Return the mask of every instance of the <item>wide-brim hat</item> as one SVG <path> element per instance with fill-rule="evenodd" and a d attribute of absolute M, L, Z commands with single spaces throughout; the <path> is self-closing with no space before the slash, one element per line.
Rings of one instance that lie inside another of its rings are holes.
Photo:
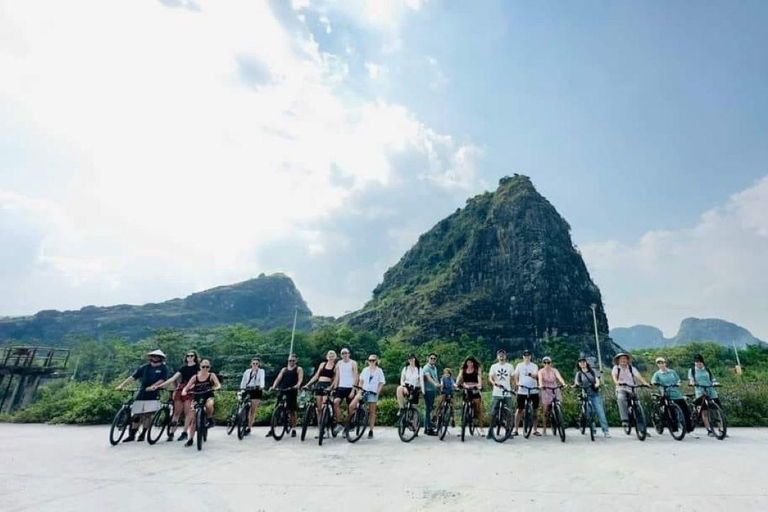
<path fill-rule="evenodd" d="M 153 356 L 162 357 L 160 358 L 166 359 L 167 357 L 165 353 L 161 350 L 158 349 L 147 353 L 146 355 L 150 357 Z"/>
<path fill-rule="evenodd" d="M 624 352 L 619 352 L 621 353 L 616 354 L 613 359 L 614 364 L 616 364 L 619 358 L 623 356 L 627 356 L 626 357 L 631 360 L 632 356 L 628 353 Z"/>

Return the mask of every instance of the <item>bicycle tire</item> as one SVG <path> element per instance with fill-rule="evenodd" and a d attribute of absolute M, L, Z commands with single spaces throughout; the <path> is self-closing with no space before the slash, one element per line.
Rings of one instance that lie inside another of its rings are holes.
<path fill-rule="evenodd" d="M 727 435 L 727 420 L 725 415 L 720 406 L 714 402 L 710 402 L 708 405 L 708 411 L 710 427 L 715 434 L 716 439 L 720 440 L 724 440 Z M 720 425 L 717 429 L 715 426 L 716 423 Z"/>
<path fill-rule="evenodd" d="M 368 422 L 368 413 L 364 406 L 360 403 L 354 413 L 349 419 L 347 423 L 347 427 L 344 432 L 345 437 L 349 443 L 354 443 L 361 439 L 367 430 Z"/>
<path fill-rule="evenodd" d="M 206 425 L 205 424 L 205 408 L 201 406 L 197 409 L 196 414 L 196 431 L 197 437 L 196 442 L 197 450 L 201 451 L 203 445 Z"/>
<path fill-rule="evenodd" d="M 471 414 L 469 410 L 470 406 L 465 403 L 462 409 L 461 432 L 461 441 L 464 442 L 465 440 L 465 436 L 468 425 L 472 421 Z"/>
<path fill-rule="evenodd" d="M 525 408 L 523 424 L 523 432 L 526 439 L 530 437 L 533 427 L 533 407 L 531 402 L 527 401 Z"/>
<path fill-rule="evenodd" d="M 287 431 L 286 412 L 285 407 L 281 404 L 275 408 L 271 417 L 271 425 L 273 436 L 272 436 L 275 441 L 280 441 L 284 436 Z"/>
<path fill-rule="evenodd" d="M 240 405 L 235 405 L 228 416 L 227 421 L 227 435 L 231 435 L 237 426 L 239 416 L 239 412 L 241 408 Z"/>
<path fill-rule="evenodd" d="M 237 436 L 240 441 L 245 437 L 245 433 L 248 427 L 249 418 L 250 412 L 250 408 L 248 405 L 244 405 L 239 411 L 236 421 L 237 429 Z"/>
<path fill-rule="evenodd" d="M 496 442 L 503 443 L 511 437 L 512 431 L 513 416 L 509 408 L 508 408 L 502 403 L 500 403 L 498 412 L 493 417 L 493 424 L 491 427 L 491 436 Z"/>
<path fill-rule="evenodd" d="M 115 415 L 112 422 L 109 436 L 110 444 L 114 446 L 120 443 L 125 433 L 126 428 L 130 425 L 131 417 L 130 406 L 122 406 Z"/>
<path fill-rule="evenodd" d="M 636 436 L 640 441 L 644 441 L 647 436 L 647 427 L 645 415 L 642 405 L 637 401 L 634 406 L 635 426 Z"/>
<path fill-rule="evenodd" d="M 301 436 L 300 437 L 302 442 L 305 440 L 307 431 L 312 422 L 316 421 L 316 405 L 312 404 L 306 407 L 303 417 L 302 424 Z"/>
<path fill-rule="evenodd" d="M 401 441 L 407 443 L 413 440 L 418 434 L 420 427 L 420 416 L 417 409 L 412 406 L 408 406 L 404 411 L 400 418 L 400 423 L 398 431 Z"/>
<path fill-rule="evenodd" d="M 579 430 L 583 436 L 586 432 L 586 427 L 587 429 L 589 415 L 591 412 L 591 405 L 589 402 L 585 402 L 580 408 L 580 416 L 578 421 L 579 423 Z"/>
<path fill-rule="evenodd" d="M 566 436 L 564 422 L 562 414 L 562 410 L 560 404 L 556 403 L 557 404 L 553 404 L 554 414 L 557 427 L 557 432 L 561 440 L 561 442 L 565 442 Z"/>
<path fill-rule="evenodd" d="M 445 406 L 440 418 L 439 419 L 442 423 L 442 425 L 438 427 L 438 436 L 441 441 L 445 438 L 451 419 L 453 415 L 451 406 Z"/>
<path fill-rule="evenodd" d="M 677 403 L 670 403 L 668 407 L 669 419 L 669 430 L 672 437 L 678 441 L 682 441 L 686 434 L 686 425 L 683 412 Z"/>
<path fill-rule="evenodd" d="M 330 421 L 330 414 L 326 406 L 325 408 L 324 406 L 322 415 L 320 420 L 320 424 L 318 426 L 319 433 L 318 438 L 318 442 L 319 446 L 322 446 L 328 424 Z"/>
<path fill-rule="evenodd" d="M 659 435 L 663 435 L 665 426 L 664 425 L 664 420 L 661 409 L 660 405 L 654 404 L 652 407 L 652 413 L 651 415 L 652 423 L 656 431 Z"/>
<path fill-rule="evenodd" d="M 163 406 L 153 414 L 149 425 L 146 438 L 149 445 L 153 445 L 161 438 L 163 433 L 169 425 L 171 416 L 168 406 Z"/>

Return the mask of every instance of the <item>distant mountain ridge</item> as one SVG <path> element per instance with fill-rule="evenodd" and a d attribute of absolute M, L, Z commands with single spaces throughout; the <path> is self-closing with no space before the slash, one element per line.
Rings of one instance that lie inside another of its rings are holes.
<path fill-rule="evenodd" d="M 678 346 L 694 342 L 712 342 L 729 347 L 734 343 L 740 348 L 749 345 L 763 344 L 767 343 L 752 335 L 750 331 L 736 324 L 720 319 L 709 319 L 687 318 L 682 321 L 677 334 L 672 338 L 665 338 L 661 330 L 652 326 L 640 325 L 624 328 L 612 328 L 610 334 L 614 341 L 623 348 L 629 350 L 644 348 L 652 348 Z"/>
<path fill-rule="evenodd" d="M 268 275 L 262 274 L 257 278 L 226 286 L 222 286 L 189 295 L 185 298 L 141 305 L 119 305 L 107 307 L 86 306 L 76 311 L 45 310 L 29 317 L 10 317 L 0 318 L 0 342 L 9 341 L 28 343 L 41 342 L 51 345 L 63 345 L 69 337 L 88 337 L 96 339 L 115 336 L 134 341 L 151 335 L 156 329 L 167 328 L 187 329 L 201 327 L 210 327 L 239 323 L 265 330 L 292 326 L 295 308 L 299 308 L 297 326 L 302 329 L 310 329 L 311 312 L 292 280 L 283 273 Z"/>

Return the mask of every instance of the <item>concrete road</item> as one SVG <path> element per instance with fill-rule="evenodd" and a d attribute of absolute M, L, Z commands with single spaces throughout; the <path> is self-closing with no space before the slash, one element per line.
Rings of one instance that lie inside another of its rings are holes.
<path fill-rule="evenodd" d="M 84 427 L 0 424 L 0 511 L 91 511 L 182 510 L 284 511 L 471 510 L 478 512 L 504 507 L 517 511 L 603 510 L 613 512 L 628 510 L 768 511 L 768 429 L 732 429 L 727 440 L 689 437 L 678 443 L 666 435 L 641 442 L 614 429 L 613 439 L 598 438 L 594 444 L 571 429 L 565 444 L 551 437 L 511 440 L 501 444 L 475 437 L 463 443 L 454 435 L 442 442 L 430 437 L 419 437 L 409 444 L 400 442 L 394 429 L 377 429 L 375 441 L 364 439 L 353 445 L 339 437 L 319 447 L 316 440 L 304 442 L 287 438 L 279 442 L 264 438 L 265 429 L 254 429 L 254 434 L 242 441 L 227 436 L 222 427 L 213 429 L 202 452 L 163 441 L 154 446 L 133 443 L 110 447 L 107 427 Z"/>

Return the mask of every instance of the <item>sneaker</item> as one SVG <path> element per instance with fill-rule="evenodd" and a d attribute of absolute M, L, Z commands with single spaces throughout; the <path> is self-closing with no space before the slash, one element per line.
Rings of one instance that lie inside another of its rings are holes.
<path fill-rule="evenodd" d="M 714 431 L 710 430 L 709 430 L 707 435 L 710 437 L 715 437 L 715 435 Z"/>
<path fill-rule="evenodd" d="M 345 428 L 341 425 L 338 425 L 338 424 L 334 427 L 333 432 L 333 436 L 335 437 Z"/>
<path fill-rule="evenodd" d="M 179 437 L 177 440 L 178 441 L 184 441 L 188 439 L 188 436 L 186 432 L 183 432 Z"/>
<path fill-rule="evenodd" d="M 249 428 L 247 428 L 244 433 L 244 436 L 247 436 L 251 434 L 251 429 Z"/>
<path fill-rule="evenodd" d="M 372 430 L 371 429 L 368 433 L 368 439 L 372 439 L 374 438 L 374 434 Z"/>
<path fill-rule="evenodd" d="M 173 433 L 169 433 L 167 436 L 167 442 L 173 441 L 175 436 L 175 434 Z"/>
<path fill-rule="evenodd" d="M 213 418 L 208 418 L 207 421 L 206 426 L 209 430 L 210 429 L 215 427 L 215 423 Z"/>
<path fill-rule="evenodd" d="M 514 437 L 519 435 L 519 432 L 517 431 L 513 431 L 511 435 L 511 437 Z"/>
<path fill-rule="evenodd" d="M 297 434 L 295 430 L 294 429 L 291 433 L 291 437 L 293 438 L 297 437 Z"/>
<path fill-rule="evenodd" d="M 270 438 L 268 437 L 273 437 L 273 432 L 271 429 L 266 435 L 265 437 Z"/>
<path fill-rule="evenodd" d="M 604 437 L 606 438 L 610 438 L 611 436 L 610 432 L 606 431 L 604 433 Z"/>
<path fill-rule="evenodd" d="M 142 442 L 145 440 L 146 434 L 146 430 L 143 430 L 139 435 L 137 438 L 137 442 Z"/>
<path fill-rule="evenodd" d="M 194 443 L 193 439 L 190 438 L 184 445 L 184 447 L 189 447 L 193 445 Z"/>
<path fill-rule="evenodd" d="M 135 441 L 135 434 L 129 434 L 122 442 L 124 443 L 131 442 Z"/>

